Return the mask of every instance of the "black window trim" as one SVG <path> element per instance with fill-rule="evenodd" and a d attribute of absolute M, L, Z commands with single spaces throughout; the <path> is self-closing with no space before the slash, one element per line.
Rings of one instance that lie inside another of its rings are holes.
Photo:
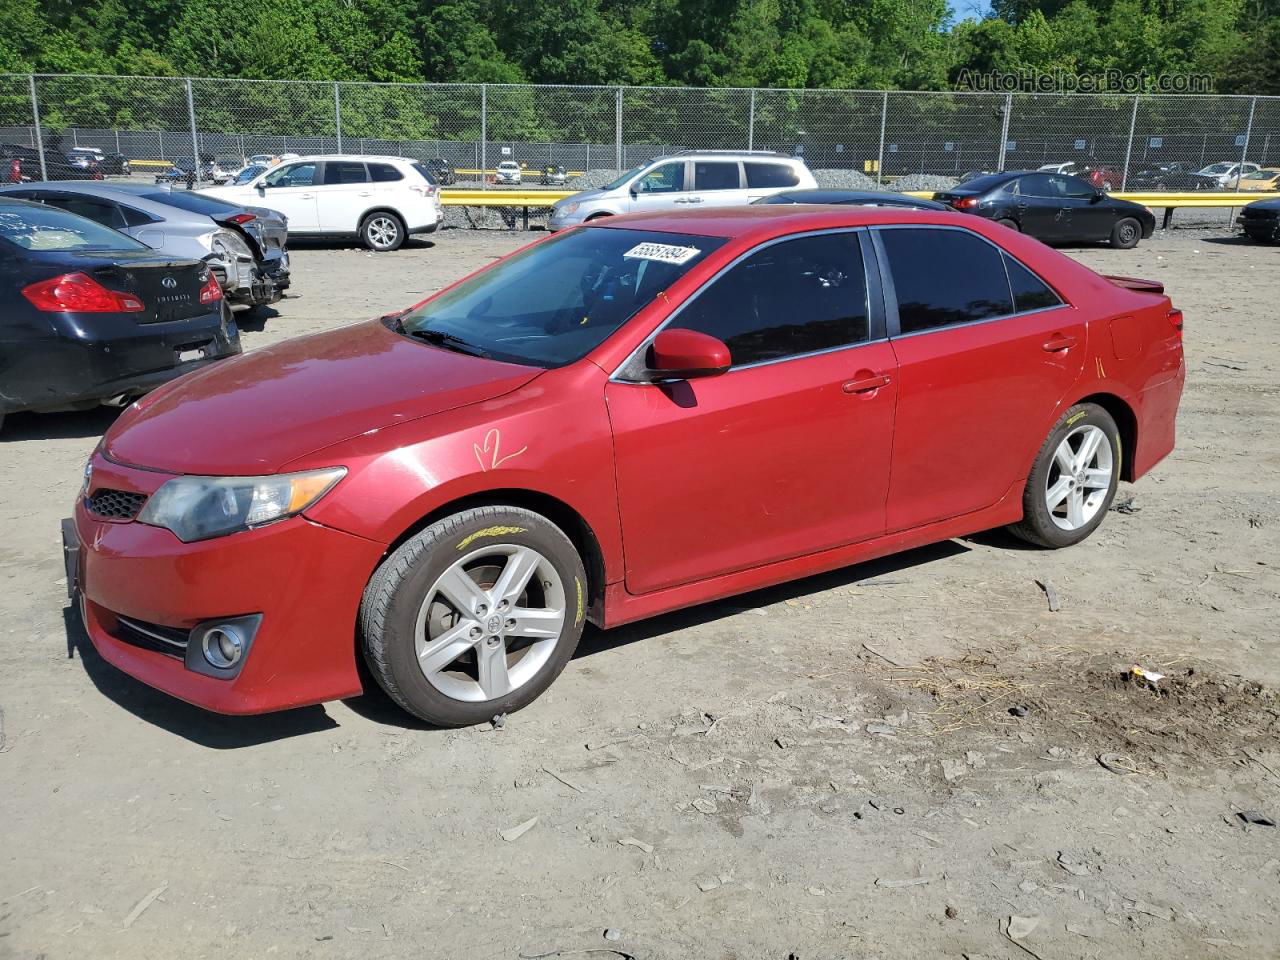
<path fill-rule="evenodd" d="M 1014 255 L 988 238 L 963 226 L 934 224 L 889 224 L 871 228 L 872 240 L 880 267 L 885 319 L 888 339 L 896 340 L 925 335 L 1041 313 L 1065 308 L 1076 309 L 1074 305 L 1052 284 Z M 978 239 L 992 247 L 1001 255 L 1001 262 L 1010 294 L 1010 301 L 1015 307 L 1014 312 L 902 333 L 896 292 L 887 253 L 881 240 L 880 231 L 900 229 L 922 229 L 956 231 Z M 1015 261 L 1035 277 L 1059 298 L 1059 304 L 1017 312 L 1012 286 L 1004 259 L 1005 255 Z"/>
<path fill-rule="evenodd" d="M 887 341 L 886 324 L 889 302 L 881 280 L 881 272 L 872 247 L 871 233 L 867 227 L 838 227 L 799 232 L 772 238 L 743 251 L 719 269 L 646 336 L 643 340 L 610 375 L 610 382 L 639 386 L 659 386 L 656 381 L 631 379 L 624 374 L 635 363 L 644 364 L 644 356 L 656 336 L 675 320 L 699 297 L 726 273 L 751 256 L 772 246 L 791 240 L 817 236 L 852 233 L 858 235 L 864 271 L 868 317 L 868 340 L 734 366 L 719 376 L 729 376 L 740 371 L 849 350 Z"/>
<path fill-rule="evenodd" d="M 745 169 L 741 160 L 724 159 L 716 157 L 711 157 L 700 160 L 691 157 L 691 172 L 694 186 L 690 192 L 698 193 L 704 190 L 709 193 L 716 193 L 729 190 L 747 190 L 746 184 Z M 697 169 L 698 163 L 717 163 L 736 166 L 737 171 L 738 183 L 737 187 L 726 187 L 704 188 L 698 186 Z"/>

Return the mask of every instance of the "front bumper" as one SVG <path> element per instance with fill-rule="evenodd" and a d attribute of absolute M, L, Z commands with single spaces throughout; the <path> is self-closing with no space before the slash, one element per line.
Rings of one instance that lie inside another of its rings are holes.
<path fill-rule="evenodd" d="M 363 691 L 356 664 L 356 617 L 365 585 L 386 546 L 312 522 L 301 516 L 225 537 L 185 545 L 168 531 L 129 520 L 104 520 L 92 514 L 81 496 L 67 528 L 68 584 L 76 591 L 85 629 L 96 650 L 106 661 L 144 683 L 202 708 L 225 714 L 257 714 L 352 696 Z M 249 649 L 233 675 L 217 676 L 191 668 L 200 651 L 185 652 L 175 645 L 194 628 L 213 620 L 261 615 Z M 106 489 L 151 495 L 169 475 L 118 465 L 98 454 L 94 455 L 90 494 Z M 137 625 L 172 641 L 147 642 Z"/>
<path fill-rule="evenodd" d="M 1247 217 L 1241 214 L 1237 218 L 1236 222 L 1251 239 L 1263 241 L 1274 241 L 1280 239 L 1280 217 L 1268 218 Z"/>

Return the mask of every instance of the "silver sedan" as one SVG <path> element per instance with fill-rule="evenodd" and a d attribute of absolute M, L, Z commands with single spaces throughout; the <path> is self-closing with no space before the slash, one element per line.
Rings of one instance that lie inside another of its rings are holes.
<path fill-rule="evenodd" d="M 204 260 L 217 277 L 229 303 L 257 307 L 278 301 L 289 284 L 289 260 L 286 247 L 287 221 L 283 215 L 265 208 L 242 206 L 186 190 L 157 185 L 62 181 L 54 183 L 31 183 L 0 188 L 0 194 L 54 205 L 114 228 L 163 253 L 177 257 Z"/>

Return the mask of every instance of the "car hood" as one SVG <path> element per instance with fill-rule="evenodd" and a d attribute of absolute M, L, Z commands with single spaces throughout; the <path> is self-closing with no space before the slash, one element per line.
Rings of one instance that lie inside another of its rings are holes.
<path fill-rule="evenodd" d="M 605 195 L 606 191 L 599 189 L 594 189 L 577 192 L 557 202 L 554 206 L 559 207 L 565 204 L 572 203 L 581 203 L 599 199 Z"/>
<path fill-rule="evenodd" d="M 229 359 L 175 381 L 134 403 L 105 436 L 105 454 L 115 462 L 167 472 L 202 475 L 252 475 L 272 473 L 305 454 L 388 425 L 402 423 L 500 396 L 532 380 L 542 370 L 459 354 L 401 337 L 376 320 L 324 333 L 291 340 Z"/>

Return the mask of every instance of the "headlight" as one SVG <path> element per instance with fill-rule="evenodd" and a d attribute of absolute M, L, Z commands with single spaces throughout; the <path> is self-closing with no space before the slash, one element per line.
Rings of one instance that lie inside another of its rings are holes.
<path fill-rule="evenodd" d="M 576 212 L 579 206 L 579 202 L 568 202 L 556 208 L 555 213 L 562 215 L 570 215 Z"/>
<path fill-rule="evenodd" d="M 298 514 L 322 498 L 348 472 L 344 466 L 297 473 L 258 477 L 209 477 L 183 476 L 170 479 L 153 494 L 137 518 L 138 522 L 168 529 L 186 543 L 225 535 L 276 521 Z"/>

